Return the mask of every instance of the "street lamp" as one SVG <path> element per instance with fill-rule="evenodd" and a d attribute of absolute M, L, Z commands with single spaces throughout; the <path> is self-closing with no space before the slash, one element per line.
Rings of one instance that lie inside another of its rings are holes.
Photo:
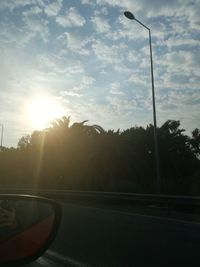
<path fill-rule="evenodd" d="M 157 192 L 160 193 L 161 191 L 160 171 L 159 160 L 158 144 L 157 131 L 156 111 L 155 96 L 154 87 L 154 83 L 153 64 L 152 50 L 151 37 L 151 32 L 150 28 L 149 28 L 137 19 L 135 17 L 131 12 L 127 11 L 124 12 L 125 17 L 126 17 L 131 20 L 135 20 L 137 22 L 141 25 L 148 30 L 149 34 L 149 40 L 150 54 L 151 72 L 152 91 L 153 112 L 154 130 L 154 140 L 155 158 L 156 170 L 157 188 Z"/>
<path fill-rule="evenodd" d="M 0 124 L 1 128 L 1 149 L 2 151 L 3 139 L 3 131 L 4 129 L 3 124 Z"/>

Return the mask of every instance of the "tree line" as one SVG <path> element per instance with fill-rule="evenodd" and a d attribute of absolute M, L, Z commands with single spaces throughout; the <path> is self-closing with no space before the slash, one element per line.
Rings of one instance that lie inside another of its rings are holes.
<path fill-rule="evenodd" d="M 48 128 L 40 131 L 34 131 L 31 135 L 27 135 L 20 138 L 17 148 L 3 148 L 0 154 L 0 184 L 6 186 L 22 186 L 61 189 L 86 190 L 129 192 L 152 193 L 156 193 L 156 180 L 153 130 L 153 125 L 150 124 L 145 127 L 135 126 L 122 131 L 118 130 L 104 130 L 100 125 L 87 125 L 87 121 L 77 122 L 70 125 L 70 117 L 63 117 L 52 122 Z M 162 193 L 171 194 L 177 194 L 200 195 L 200 130 L 196 128 L 192 131 L 191 136 L 187 136 L 184 129 L 180 128 L 180 121 L 171 120 L 167 120 L 162 126 L 157 128 L 161 176 L 161 187 Z"/>

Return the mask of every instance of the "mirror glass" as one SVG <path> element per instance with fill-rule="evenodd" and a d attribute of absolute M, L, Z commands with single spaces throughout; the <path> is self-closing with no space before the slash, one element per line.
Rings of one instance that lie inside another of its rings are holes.
<path fill-rule="evenodd" d="M 54 204 L 53 206 L 51 202 L 35 198 L 25 197 L 19 198 L 15 197 L 3 197 L 2 199 L 0 195 L 0 266 L 2 262 L 8 262 L 20 260 L 33 257 L 46 245 L 53 230 L 56 216 Z"/>

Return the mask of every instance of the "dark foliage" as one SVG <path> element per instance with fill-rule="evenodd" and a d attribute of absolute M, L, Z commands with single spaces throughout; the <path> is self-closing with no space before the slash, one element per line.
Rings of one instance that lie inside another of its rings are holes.
<path fill-rule="evenodd" d="M 86 125 L 86 121 L 70 125 L 70 117 L 64 117 L 54 121 L 49 128 L 42 131 L 35 131 L 31 135 L 23 136 L 18 143 L 18 148 L 4 148 L 0 154 L 0 181 L 2 185 L 22 186 L 63 189 L 112 191 L 135 192 L 154 193 L 156 188 L 155 181 L 155 166 L 153 132 L 153 125 L 149 125 L 145 128 L 136 126 L 121 132 L 119 130 L 115 131 L 110 130 L 106 131 L 99 125 Z M 170 194 L 200 194 L 199 184 L 200 174 L 200 130 L 196 129 L 192 132 L 192 136 L 188 137 L 180 127 L 180 121 L 167 120 L 158 130 L 158 135 L 160 162 L 162 185 L 162 192 Z"/>

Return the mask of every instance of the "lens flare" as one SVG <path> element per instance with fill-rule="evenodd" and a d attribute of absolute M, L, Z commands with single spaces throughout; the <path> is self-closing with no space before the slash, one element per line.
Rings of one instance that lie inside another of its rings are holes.
<path fill-rule="evenodd" d="M 63 116 L 64 115 L 64 111 L 62 107 L 55 102 L 54 100 L 49 97 L 40 97 L 31 102 L 28 109 L 29 117 L 31 124 L 38 130 L 44 129 L 44 128 L 48 126 L 49 122 L 50 122 L 56 118 L 59 118 Z"/>

